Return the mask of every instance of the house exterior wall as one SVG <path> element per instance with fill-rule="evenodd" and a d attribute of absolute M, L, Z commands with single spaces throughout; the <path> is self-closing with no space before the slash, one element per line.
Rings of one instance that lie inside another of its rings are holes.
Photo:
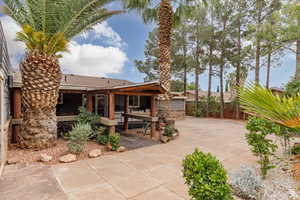
<path fill-rule="evenodd" d="M 8 139 L 9 125 L 10 115 L 11 117 L 10 108 L 10 101 L 9 80 L 10 66 L 11 66 L 8 55 L 7 44 L 5 39 L 3 29 L 0 21 L 0 114 L 0 122 L 1 126 L 0 137 L 0 176 L 2 171 L 5 161 L 6 163 L 7 147 Z"/>

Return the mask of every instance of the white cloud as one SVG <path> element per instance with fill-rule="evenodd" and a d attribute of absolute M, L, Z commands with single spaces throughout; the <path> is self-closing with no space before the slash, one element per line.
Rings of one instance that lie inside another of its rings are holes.
<path fill-rule="evenodd" d="M 11 59 L 11 62 L 14 67 L 17 67 L 20 60 L 20 57 L 24 54 L 25 50 L 25 46 L 24 43 L 15 41 L 16 35 L 17 32 L 21 30 L 21 29 L 13 20 L 13 19 L 7 16 L 2 16 L 0 19 L 3 26 L 4 32 L 7 42 L 9 55 Z"/>
<path fill-rule="evenodd" d="M 106 21 L 103 22 L 94 26 L 92 30 L 84 34 L 83 35 L 85 39 L 96 39 L 100 40 L 101 38 L 105 44 L 117 47 L 122 47 L 126 45 L 126 44 L 122 39 L 119 34 L 112 29 L 108 24 Z"/>
<path fill-rule="evenodd" d="M 94 31 L 87 33 L 92 34 L 94 38 L 102 38 L 110 46 L 106 47 L 98 45 L 86 43 L 83 40 L 80 44 L 74 41 L 72 41 L 69 47 L 70 53 L 63 53 L 64 57 L 60 61 L 63 73 L 68 73 L 95 76 L 107 76 L 108 73 L 117 73 L 121 72 L 124 65 L 127 60 L 127 54 L 119 48 L 124 45 L 124 43 L 119 35 L 105 22 L 96 26 Z M 21 58 L 25 52 L 25 45 L 21 42 L 16 42 L 15 39 L 16 32 L 20 31 L 20 27 L 9 17 L 3 15 L 0 19 L 1 20 L 8 45 L 8 49 L 12 64 L 14 67 L 18 67 Z"/>
<path fill-rule="evenodd" d="M 70 53 L 65 53 L 61 60 L 61 64 L 63 72 L 83 75 L 98 76 L 106 76 L 107 73 L 120 73 L 124 65 L 127 60 L 127 56 L 123 51 L 118 48 L 114 47 L 104 47 L 96 45 L 90 44 L 83 44 L 79 45 L 77 42 L 73 42 L 70 46 Z"/>

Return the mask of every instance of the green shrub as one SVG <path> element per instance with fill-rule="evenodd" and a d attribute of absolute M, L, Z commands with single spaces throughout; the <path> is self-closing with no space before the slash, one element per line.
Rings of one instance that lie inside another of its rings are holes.
<path fill-rule="evenodd" d="M 294 155 L 299 155 L 300 153 L 300 144 L 295 144 L 291 149 L 291 153 Z"/>
<path fill-rule="evenodd" d="M 107 127 L 103 126 L 100 126 L 96 128 L 94 132 L 95 132 L 96 136 L 103 135 L 108 135 L 108 132 Z"/>
<path fill-rule="evenodd" d="M 109 140 L 109 139 L 108 135 L 98 135 L 96 139 L 96 141 L 100 144 L 104 145 L 108 144 Z"/>
<path fill-rule="evenodd" d="M 193 197 L 193 199 L 198 200 L 227 200 L 232 199 L 230 187 L 227 183 L 227 174 L 221 163 L 215 157 L 210 154 L 205 154 L 197 149 L 191 154 L 186 156 L 183 162 L 183 175 L 189 188 L 189 195 Z"/>
<path fill-rule="evenodd" d="M 100 144 L 104 145 L 109 144 L 112 146 L 112 150 L 114 151 L 118 149 L 120 146 L 120 134 L 116 133 L 115 134 L 109 135 L 110 134 L 105 134 L 97 136 L 96 141 Z"/>
<path fill-rule="evenodd" d="M 109 136 L 109 143 L 111 144 L 113 152 L 114 151 L 116 151 L 120 146 L 120 134 L 116 133 Z"/>
<path fill-rule="evenodd" d="M 293 96 L 299 93 L 300 93 L 300 80 L 292 80 L 294 81 L 290 81 L 285 87 L 286 90 L 285 93 L 287 96 Z"/>
<path fill-rule="evenodd" d="M 77 154 L 82 152 L 92 132 L 93 132 L 91 126 L 88 124 L 75 124 L 75 125 L 72 130 L 72 131 L 69 132 L 69 136 L 68 137 L 69 143 L 67 144 L 70 152 L 72 153 L 76 153 Z"/>
<path fill-rule="evenodd" d="M 250 131 L 246 136 L 247 141 L 250 146 L 251 146 L 251 150 L 255 156 L 257 156 L 259 159 L 258 163 L 260 164 L 260 168 L 263 178 L 265 178 L 267 174 L 268 170 L 269 170 L 275 167 L 271 163 L 270 158 L 275 155 L 274 154 L 276 151 L 277 147 L 276 143 L 275 145 L 272 140 L 267 138 L 270 135 L 275 132 L 276 127 L 272 122 L 262 119 L 254 117 L 250 118 L 246 126 L 247 130 Z"/>
<path fill-rule="evenodd" d="M 76 120 L 77 123 L 82 124 L 90 124 L 91 127 L 93 131 L 89 137 L 89 138 L 93 138 L 98 134 L 96 133 L 99 123 L 99 115 L 96 114 L 88 111 L 87 110 L 85 107 L 80 107 L 79 110 L 79 115 L 77 115 Z"/>
<path fill-rule="evenodd" d="M 166 127 L 165 127 L 163 135 L 168 137 L 172 137 L 173 135 L 174 132 L 175 134 L 175 128 L 170 125 L 166 125 Z"/>

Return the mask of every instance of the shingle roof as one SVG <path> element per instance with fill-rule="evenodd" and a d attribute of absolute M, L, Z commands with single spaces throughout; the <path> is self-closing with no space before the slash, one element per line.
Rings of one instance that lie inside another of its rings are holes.
<path fill-rule="evenodd" d="M 102 77 L 94 77 L 77 75 L 69 74 L 63 74 L 61 81 L 61 88 L 59 89 L 74 90 L 81 90 L 102 89 L 109 89 L 117 86 L 121 86 L 130 85 L 134 83 L 126 80 L 115 79 Z M 13 87 L 17 88 L 22 86 L 21 74 L 20 71 L 14 71 L 13 74 Z"/>

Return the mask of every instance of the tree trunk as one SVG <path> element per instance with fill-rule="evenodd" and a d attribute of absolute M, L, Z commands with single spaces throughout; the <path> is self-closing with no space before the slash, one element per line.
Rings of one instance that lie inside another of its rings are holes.
<path fill-rule="evenodd" d="M 212 82 L 212 56 L 213 50 L 212 45 L 210 45 L 210 49 L 209 62 L 208 77 L 208 87 L 206 107 L 206 117 L 209 117 L 210 111 L 209 113 L 210 105 L 211 92 Z"/>
<path fill-rule="evenodd" d="M 184 96 L 186 96 L 187 88 L 187 66 L 185 61 L 184 62 Z M 184 55 L 184 60 L 185 60 L 185 56 Z"/>
<path fill-rule="evenodd" d="M 56 108 L 61 78 L 61 73 L 57 57 L 55 56 L 51 56 L 34 51 L 35 52 L 29 52 L 26 56 L 20 67 L 22 76 L 22 98 L 23 118 L 23 122 L 21 130 L 21 134 L 18 142 L 22 148 L 39 149 L 43 149 L 56 145 L 57 131 Z"/>
<path fill-rule="evenodd" d="M 159 11 L 159 60 L 158 60 L 160 75 L 160 82 L 163 87 L 167 90 L 167 94 L 162 97 L 164 98 L 161 98 L 160 105 L 160 116 L 166 119 L 174 119 L 171 115 L 170 101 L 171 95 L 170 93 L 171 89 L 171 39 L 172 17 L 172 8 L 170 2 L 170 0 L 161 0 Z"/>
<path fill-rule="evenodd" d="M 300 80 L 300 40 L 297 40 L 297 44 L 296 55 L 296 67 L 295 80 Z"/>
<path fill-rule="evenodd" d="M 241 60 L 241 22 L 239 18 L 238 23 L 238 45 L 237 43 L 238 49 L 238 61 L 236 69 L 236 89 L 235 87 L 236 95 L 236 103 L 235 107 L 236 113 L 236 119 L 240 119 L 240 105 L 239 96 L 239 92 L 238 88 L 240 87 L 240 76 Z"/>
<path fill-rule="evenodd" d="M 220 69 L 220 118 L 224 118 L 224 85 L 223 83 L 224 79 L 223 81 L 224 77 L 224 64 L 221 64 Z"/>
<path fill-rule="evenodd" d="M 270 76 L 271 64 L 271 59 L 272 53 L 268 53 L 267 64 L 267 69 L 266 84 L 266 88 L 269 89 Z"/>
<path fill-rule="evenodd" d="M 257 0 L 256 4 L 256 8 L 258 13 L 257 20 L 256 40 L 256 56 L 255 73 L 255 83 L 258 84 L 259 84 L 260 78 L 260 65 L 261 47 L 261 40 L 259 34 L 260 30 L 261 32 L 261 27 L 262 19 L 261 21 L 262 9 L 262 0 Z"/>
<path fill-rule="evenodd" d="M 199 70 L 197 66 L 195 69 L 195 98 L 196 108 L 198 112 L 199 106 Z"/>

